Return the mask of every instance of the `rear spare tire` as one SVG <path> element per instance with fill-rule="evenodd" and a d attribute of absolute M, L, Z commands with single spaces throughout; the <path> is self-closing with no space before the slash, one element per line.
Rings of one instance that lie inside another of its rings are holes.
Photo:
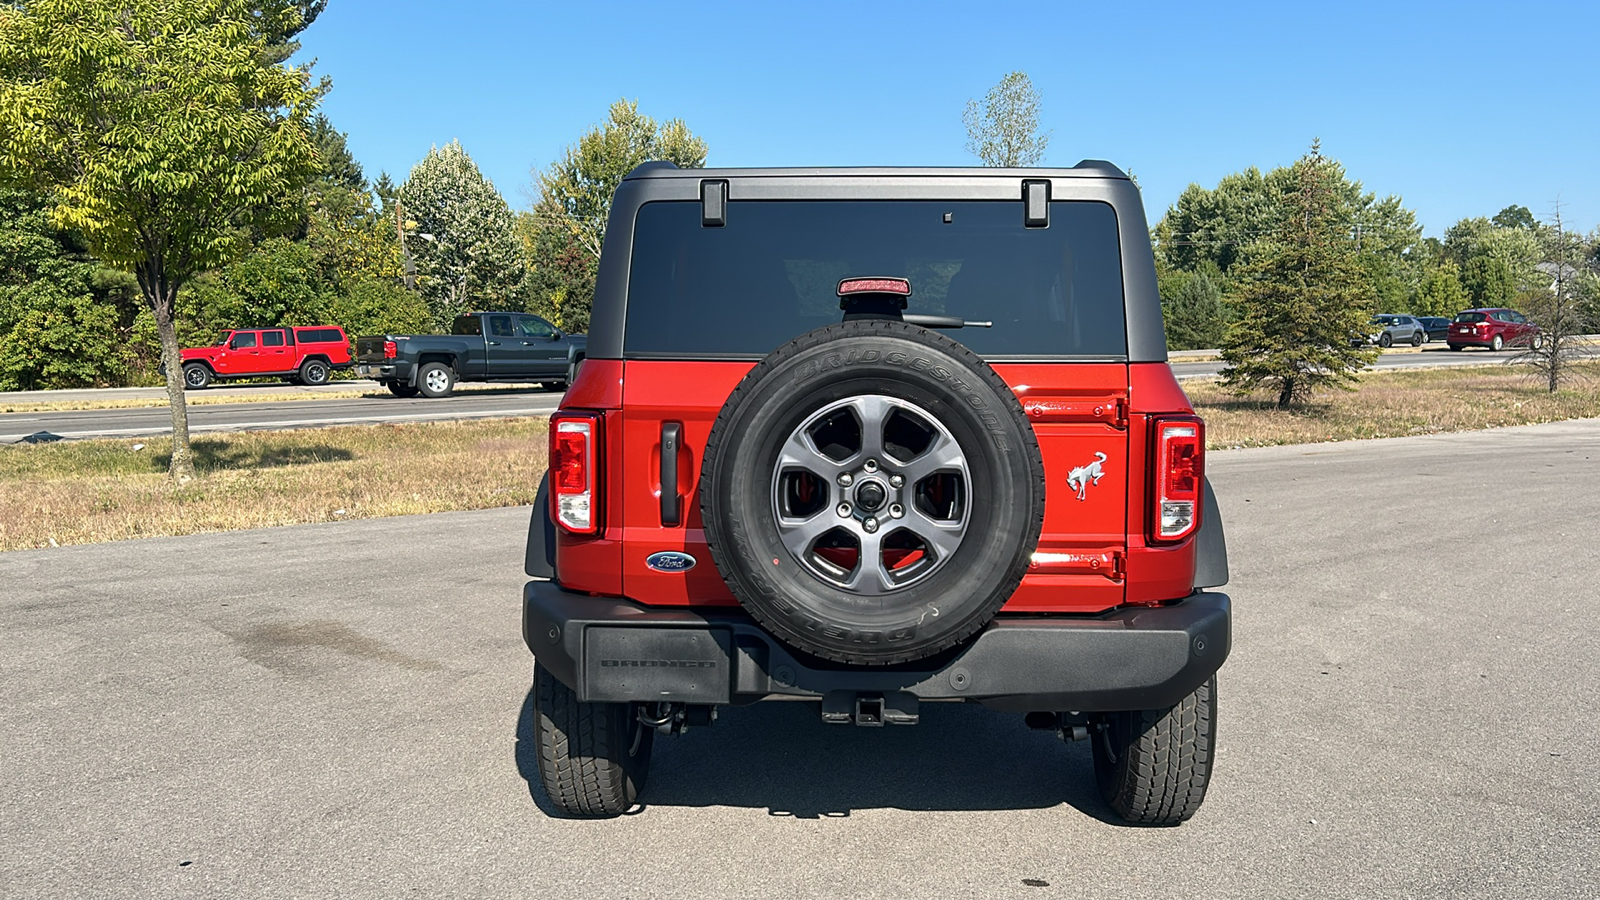
<path fill-rule="evenodd" d="M 923 658 L 954 646 L 982 628 L 1017 588 L 1038 542 L 1044 511 L 1043 464 L 1037 440 L 1014 394 L 989 366 L 965 347 L 942 335 L 897 320 L 853 320 L 812 331 L 777 349 L 751 370 L 733 391 L 711 429 L 702 464 L 700 497 L 707 541 L 720 573 L 743 606 L 778 638 L 805 653 L 848 664 L 890 664 Z"/>

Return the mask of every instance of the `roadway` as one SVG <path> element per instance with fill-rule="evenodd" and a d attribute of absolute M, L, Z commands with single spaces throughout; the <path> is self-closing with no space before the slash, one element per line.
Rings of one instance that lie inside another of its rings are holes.
<path fill-rule="evenodd" d="M 802 703 L 728 710 L 716 725 L 660 742 L 638 814 L 602 822 L 551 820 L 542 810 L 528 735 L 530 662 L 518 629 L 525 508 L 351 522 L 0 554 L 3 703 L 0 707 L 0 894 L 8 897 L 785 897 L 1595 897 L 1600 865 L 1600 608 L 1594 588 L 1593 511 L 1600 474 L 1600 419 L 1463 434 L 1211 453 L 1208 461 L 1228 527 L 1236 613 L 1234 654 L 1222 671 L 1218 767 L 1206 806 L 1176 830 L 1119 827 L 1095 797 L 1088 748 L 1024 729 L 1019 716 L 930 704 L 917 728 L 827 727 Z"/>
<path fill-rule="evenodd" d="M 1503 351 L 1496 353 L 1485 350 L 1468 349 L 1452 352 L 1441 342 L 1420 347 L 1382 351 L 1370 368 L 1384 371 L 1400 369 L 1435 368 L 1505 365 L 1519 351 Z M 1171 353 L 1172 367 L 1179 380 L 1216 376 L 1222 371 L 1223 363 L 1214 358 L 1216 351 L 1191 351 Z M 1213 358 L 1185 362 L 1186 357 L 1208 356 Z"/>
<path fill-rule="evenodd" d="M 545 414 L 555 409 L 561 395 L 544 393 L 537 388 L 471 387 L 443 400 L 392 398 L 374 381 L 349 381 L 314 387 L 267 384 L 236 385 L 206 390 L 205 396 L 230 395 L 234 397 L 291 392 L 308 394 L 307 399 L 198 405 L 188 407 L 192 433 L 415 421 L 435 421 Z M 165 406 L 108 410 L 34 411 L 0 414 L 0 445 L 26 439 L 138 437 L 170 434 L 170 413 Z M 1416 350 L 1393 350 L 1379 355 L 1374 368 L 1389 369 L 1505 364 L 1512 352 L 1465 351 L 1453 353 L 1441 344 Z M 0 405 L 46 401 L 81 402 L 165 397 L 162 387 L 0 393 Z M 1215 351 L 1197 351 L 1172 355 L 1172 368 L 1180 379 L 1215 376 L 1223 365 L 1216 359 L 1188 360 Z M 383 395 L 356 399 L 319 399 L 317 393 L 372 391 Z"/>

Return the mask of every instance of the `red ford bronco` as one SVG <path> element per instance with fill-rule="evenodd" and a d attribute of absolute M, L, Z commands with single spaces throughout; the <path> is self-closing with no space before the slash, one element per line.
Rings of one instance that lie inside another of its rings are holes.
<path fill-rule="evenodd" d="M 1215 744 L 1217 671 L 1230 651 L 1230 605 L 1224 533 L 1204 471 L 1204 428 L 1169 369 L 1147 226 L 1138 189 L 1114 165 L 1090 160 L 1070 169 L 685 170 L 655 162 L 634 170 L 616 192 L 600 265 L 586 360 L 550 425 L 550 467 L 530 524 L 522 630 L 535 659 L 538 770 L 551 803 L 565 815 L 618 816 L 643 789 L 654 736 L 713 722 L 720 706 L 778 699 L 811 701 L 828 724 L 915 725 L 922 703 L 966 701 L 1024 714 L 1026 725 L 1090 743 L 1104 799 L 1130 823 L 1174 825 L 1193 815 L 1207 792 Z"/>

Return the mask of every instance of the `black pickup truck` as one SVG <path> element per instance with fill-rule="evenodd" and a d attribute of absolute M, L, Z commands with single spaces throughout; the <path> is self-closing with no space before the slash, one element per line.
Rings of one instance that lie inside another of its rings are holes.
<path fill-rule="evenodd" d="M 456 317 L 450 335 L 371 335 L 357 338 L 356 374 L 382 382 L 397 396 L 443 397 L 449 395 L 458 381 L 538 382 L 551 389 L 563 389 L 572 381 L 586 355 L 587 336 L 567 333 L 535 315 L 509 312 L 473 312 Z"/>

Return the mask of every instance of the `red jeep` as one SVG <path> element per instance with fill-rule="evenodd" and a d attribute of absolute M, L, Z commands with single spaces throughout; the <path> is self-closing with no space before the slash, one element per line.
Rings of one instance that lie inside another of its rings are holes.
<path fill-rule="evenodd" d="M 326 325 L 305 327 L 240 329 L 224 332 L 214 345 L 201 348 L 184 348 L 181 352 L 186 389 L 205 389 L 215 380 L 268 376 L 282 376 L 292 383 L 319 385 L 327 382 L 333 370 L 351 367 L 352 361 L 348 338 L 341 327 Z"/>
<path fill-rule="evenodd" d="M 721 706 L 769 700 L 809 700 L 824 722 L 868 726 L 917 724 L 922 703 L 971 702 L 1023 714 L 1026 725 L 1091 743 L 1098 781 L 1109 804 L 1131 823 L 1172 825 L 1191 817 L 1206 795 L 1215 745 L 1216 673 L 1230 650 L 1230 614 L 1226 554 L 1221 522 L 1204 473 L 1204 429 L 1169 369 L 1146 221 L 1137 189 L 1114 165 L 1089 161 L 1070 169 L 684 170 L 659 162 L 637 168 L 617 190 L 603 249 L 586 362 L 550 423 L 550 469 L 530 523 L 523 628 L 535 665 L 539 774 L 552 803 L 569 816 L 615 816 L 630 808 L 643 786 L 654 736 L 713 721 Z"/>

